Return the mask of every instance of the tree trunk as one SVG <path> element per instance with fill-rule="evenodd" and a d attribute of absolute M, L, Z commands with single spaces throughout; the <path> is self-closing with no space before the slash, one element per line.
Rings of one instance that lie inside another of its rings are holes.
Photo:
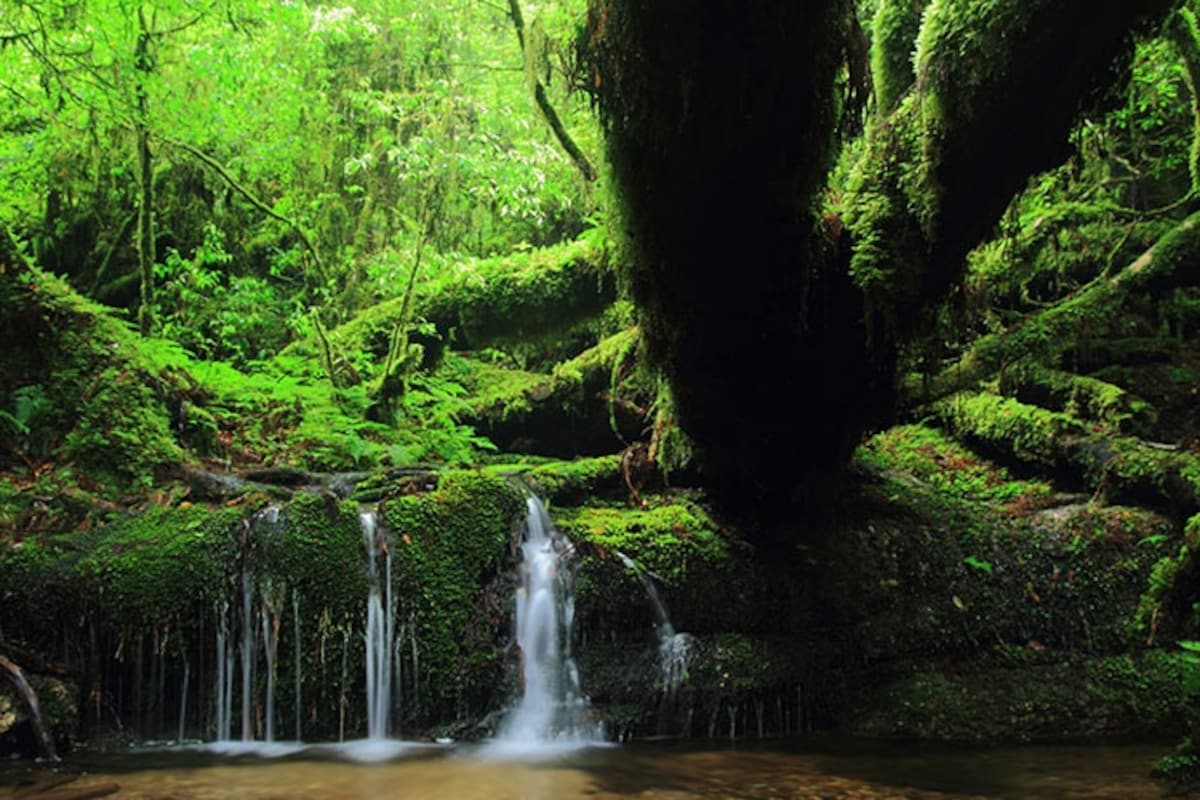
<path fill-rule="evenodd" d="M 1066 160 L 1068 136 L 1083 96 L 1112 78 L 1114 59 L 1128 51 L 1130 29 L 1166 15 L 1170 1 L 938 0 L 925 13 L 917 47 L 916 84 L 891 115 L 876 120 L 845 186 L 836 186 L 824 205 L 838 102 L 833 89 L 841 69 L 851 4 L 828 0 L 807 3 L 593 0 L 587 34 L 595 92 L 608 132 L 609 150 L 634 255 L 628 277 L 651 355 L 671 381 L 681 426 L 701 448 L 705 472 L 727 505 L 767 518 L 795 519 L 797 502 L 823 502 L 865 429 L 886 422 L 895 410 L 895 352 L 918 335 L 926 313 L 962 275 L 965 254 L 987 234 L 1030 175 Z"/>
<path fill-rule="evenodd" d="M 139 29 L 134 58 L 136 76 L 136 102 L 134 127 L 136 140 L 137 169 L 139 192 L 137 223 L 137 254 L 140 278 L 139 329 L 143 336 L 151 334 L 155 327 L 153 306 L 155 291 L 154 265 L 156 260 L 155 244 L 153 166 L 150 138 L 147 79 L 153 71 L 152 35 L 147 26 L 144 10 L 139 7 L 138 14 Z"/>

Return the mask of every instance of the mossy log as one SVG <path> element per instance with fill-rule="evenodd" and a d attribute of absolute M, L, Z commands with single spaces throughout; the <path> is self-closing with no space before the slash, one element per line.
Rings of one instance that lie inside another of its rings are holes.
<path fill-rule="evenodd" d="M 1114 275 L 1101 276 L 1068 298 L 1028 317 L 1004 331 L 980 337 L 957 362 L 927 381 L 911 381 L 907 387 L 908 403 L 914 405 L 940 398 L 972 386 L 1010 365 L 1024 361 L 1052 365 L 1065 351 L 1084 347 L 1087 339 L 1121 338 L 1122 309 L 1132 297 L 1142 294 L 1156 295 L 1172 289 L 1200 284 L 1200 212 L 1186 218 L 1133 262 Z"/>
<path fill-rule="evenodd" d="M 1143 399 L 1116 385 L 1091 377 L 1031 365 L 1024 368 L 1008 370 L 1000 374 L 1000 394 L 1013 397 L 1024 403 L 1069 414 L 1087 422 L 1093 422 L 1122 433 L 1146 437 L 1153 427 L 1156 417 L 1155 409 Z"/>
<path fill-rule="evenodd" d="M 961 393 L 936 404 L 933 409 L 955 435 L 982 444 L 990 450 L 1031 465 L 1069 475 L 1092 490 L 1104 492 L 1110 499 L 1144 503 L 1167 510 L 1184 519 L 1200 510 L 1200 458 L 1192 453 L 1141 441 L 1087 425 L 1072 416 L 989 393 Z"/>
<path fill-rule="evenodd" d="M 642 434 L 650 398 L 649 390 L 637 380 L 632 356 L 639 335 L 633 328 L 607 338 L 572 359 L 558 365 L 550 375 L 511 370 L 461 357 L 448 361 L 446 372 L 473 392 L 459 420 L 469 424 L 504 450 L 566 458 L 582 455 L 604 455 L 620 449 Z"/>
<path fill-rule="evenodd" d="M 564 328 L 589 316 L 598 314 L 616 299 L 616 278 L 606 248 L 585 239 L 559 246 L 489 259 L 453 271 L 447 279 L 416 286 L 413 302 L 413 317 L 433 324 L 446 345 L 458 349 L 475 349 L 500 342 L 524 340 Z M 404 317 L 404 297 L 398 297 L 366 309 L 350 321 L 328 332 L 329 344 L 344 355 L 367 352 L 381 359 L 387 355 L 395 327 Z M 290 347 L 318 353 L 316 341 L 299 343 Z"/>

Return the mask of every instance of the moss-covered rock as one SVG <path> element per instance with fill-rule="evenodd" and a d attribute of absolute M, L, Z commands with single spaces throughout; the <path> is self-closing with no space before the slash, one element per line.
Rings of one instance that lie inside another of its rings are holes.
<path fill-rule="evenodd" d="M 608 733 L 618 739 L 658 735 L 719 738 L 736 738 L 795 733 L 826 727 L 842 693 L 835 676 L 825 668 L 831 653 L 818 642 L 795 637 L 766 637 L 727 633 L 684 636 L 678 685 L 668 684 L 659 647 L 628 640 L 591 642 L 579 656 L 583 688 L 605 721 Z"/>
<path fill-rule="evenodd" d="M 461 720 L 483 712 L 502 682 L 506 657 L 501 648 L 510 618 L 507 594 L 498 596 L 487 587 L 509 579 L 508 560 L 518 519 L 524 518 L 525 505 L 518 490 L 505 479 L 474 472 L 449 472 L 441 475 L 436 491 L 394 497 L 381 505 L 380 516 L 391 536 L 393 583 L 411 640 L 412 655 L 407 679 L 419 692 L 419 699 L 410 711 L 410 722 Z"/>
<path fill-rule="evenodd" d="M 1178 545 L 1169 521 L 1135 509 L 1074 504 L 1037 511 L 988 506 L 944 496 L 913 478 L 896 476 L 854 490 L 833 535 L 814 553 L 822 567 L 815 572 L 820 597 L 828 603 L 855 662 L 868 672 L 886 673 L 890 662 L 914 658 L 961 657 L 996 643 L 1064 648 L 1087 653 L 1120 652 L 1134 642 L 1134 611 L 1155 562 Z"/>
<path fill-rule="evenodd" d="M 1189 792 L 1193 792 L 1200 788 L 1200 754 L 1190 738 L 1184 740 L 1174 751 L 1160 759 L 1155 765 L 1153 774 L 1168 783 L 1174 791 L 1184 796 Z"/>
<path fill-rule="evenodd" d="M 697 496 L 679 492 L 644 497 L 641 507 L 612 502 L 556 511 L 555 523 L 574 542 L 581 556 L 576 585 L 579 624 L 586 633 L 599 635 L 606 631 L 624 631 L 646 636 L 659 624 L 643 581 L 653 581 L 676 629 L 693 633 L 779 633 L 795 630 L 801 624 L 804 588 L 788 570 L 795 564 L 765 562 L 741 535 L 712 516 Z"/>
<path fill-rule="evenodd" d="M 0 273 L 0 336 L 7 344 L 0 359 L 0 409 L 15 408 L 18 394 L 24 392 L 26 435 L 25 448 L 36 456 L 53 455 L 76 463 L 93 485 L 105 483 L 110 491 L 145 487 L 167 466 L 181 461 L 183 453 L 172 434 L 169 400 L 177 386 L 177 377 L 154 358 L 151 347 L 102 307 L 81 297 L 59 278 L 29 265 L 26 269 Z"/>
<path fill-rule="evenodd" d="M 1157 736 L 1181 730 L 1183 705 L 1180 693 L 1183 665 L 1177 656 L 1161 652 L 1098 657 L 1016 648 L 1003 648 L 977 663 L 956 664 L 942 669 L 935 665 L 915 666 L 913 671 L 860 698 L 847 727 L 863 735 L 977 743 L 1059 741 L 1099 737 Z"/>

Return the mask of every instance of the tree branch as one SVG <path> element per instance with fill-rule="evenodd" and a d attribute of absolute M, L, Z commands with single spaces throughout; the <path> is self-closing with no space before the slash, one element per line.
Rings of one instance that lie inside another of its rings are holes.
<path fill-rule="evenodd" d="M 597 173 L 587 157 L 574 141 L 550 102 L 544 84 L 527 68 L 532 86 L 533 96 L 538 107 L 547 122 L 557 141 L 580 172 L 586 181 L 591 182 L 596 179 Z M 519 0 L 509 0 L 509 16 L 513 23 L 520 46 L 527 59 L 529 55 L 525 32 L 525 26 Z"/>
<path fill-rule="evenodd" d="M 219 161 L 193 145 L 177 140 L 159 136 L 160 140 L 192 155 L 214 171 L 233 189 L 241 195 L 257 209 L 268 216 L 288 226 L 297 234 L 313 259 L 318 274 L 323 282 L 328 282 L 328 275 L 318 251 L 308 235 L 298 223 L 274 210 L 246 187 L 237 181 Z"/>

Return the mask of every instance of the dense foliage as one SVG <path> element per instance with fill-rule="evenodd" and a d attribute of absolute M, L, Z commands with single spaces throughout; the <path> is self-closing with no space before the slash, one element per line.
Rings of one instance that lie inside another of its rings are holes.
<path fill-rule="evenodd" d="M 954 577 L 953 603 L 931 614 L 927 629 L 967 652 L 978 643 L 963 614 L 1006 614 L 1005 569 L 1048 581 L 1060 538 L 1082 574 L 1078 590 L 1117 593 L 1133 610 L 1108 610 L 1100 630 L 1102 683 L 1167 664 L 1187 687 L 1160 707 L 1185 710 L 1196 734 L 1200 477 L 1200 348 L 1200 33 L 1197 2 L 1076 5 L 1045 0 L 829 0 L 808 4 L 619 0 L 400 2 L 11 0 L 0 18 L 0 487 L 0 545 L 40 560 L 66 531 L 82 531 L 95 553 L 71 569 L 116 575 L 113 615 L 163 602 L 134 590 L 158 562 L 140 549 L 178 512 L 182 531 L 209 529 L 192 502 L 261 507 L 275 479 L 331 487 L 330 472 L 371 472 L 357 498 L 386 501 L 396 527 L 414 527 L 405 557 L 437 568 L 418 616 L 431 664 L 453 663 L 478 574 L 490 576 L 507 531 L 493 524 L 478 552 L 458 547 L 474 521 L 438 504 L 469 508 L 494 481 L 458 472 L 439 495 L 416 479 L 444 467 L 483 467 L 523 476 L 576 506 L 562 517 L 605 580 L 634 580 L 608 554 L 619 550 L 689 598 L 685 618 L 706 605 L 694 576 L 757 569 L 711 517 L 702 487 L 739 515 L 749 537 L 801 562 L 809 517 L 830 511 L 851 463 L 880 518 L 928 516 L 952 535 L 925 557 L 912 542 L 879 544 L 879 591 L 912 577 L 891 562 Z M 844 598 L 828 585 L 835 619 L 883 650 L 869 619 L 880 597 Z M 423 711 L 487 704 L 483 681 L 472 671 L 465 687 L 432 683 Z M 883 703 L 953 693 L 946 681 L 920 670 L 902 679 Z M 1069 606 L 1025 610 L 995 627 L 1014 639 Z M 1046 665 L 1001 646 L 979 670 Z M 825 555 L 860 562 L 869 545 L 849 535 Z M 1034 524 L 1082 490 L 1097 506 Z M 340 510 L 345 564 L 357 559 L 353 514 Z M 501 653 L 482 626 L 472 632 L 491 659 L 477 674 L 492 676 Z M 1133 642 L 1185 655 L 1128 660 L 1120 650 Z M 243 476 L 228 496 L 210 487 L 215 472 Z M 1185 744 L 1173 765 L 1195 769 L 1197 748 Z M 616 593 L 598 583 L 581 587 L 587 603 Z M 495 519 L 520 513 L 507 495 Z M 118 518 L 110 543 L 93 531 Z"/>

